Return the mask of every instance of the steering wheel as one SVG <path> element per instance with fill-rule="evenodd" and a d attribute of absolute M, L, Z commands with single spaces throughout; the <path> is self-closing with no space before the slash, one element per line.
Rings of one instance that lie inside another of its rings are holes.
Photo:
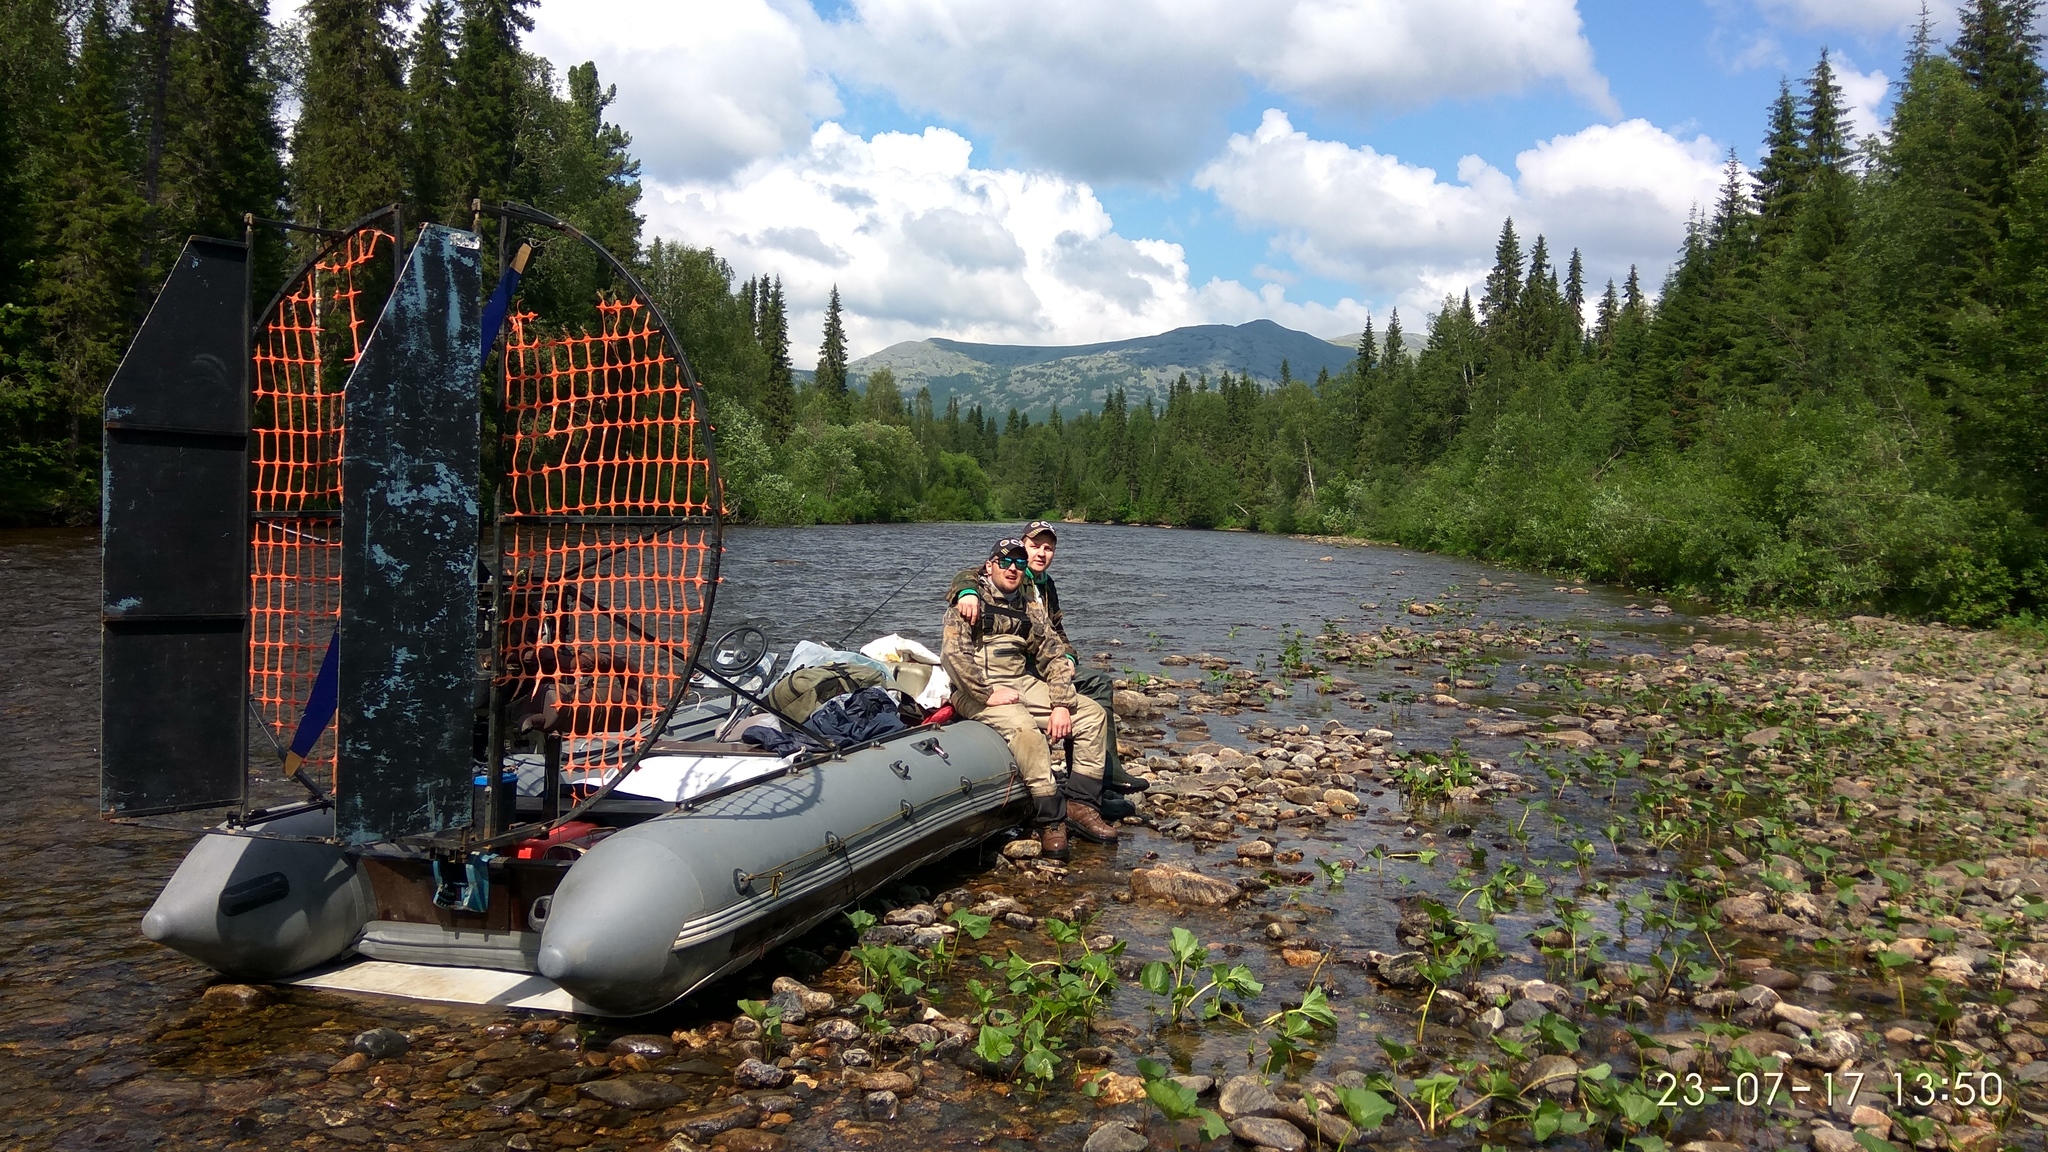
<path fill-rule="evenodd" d="M 752 670 L 768 652 L 768 642 L 762 630 L 752 625 L 743 625 L 732 629 L 715 641 L 711 650 L 711 666 L 724 676 L 733 677 Z"/>

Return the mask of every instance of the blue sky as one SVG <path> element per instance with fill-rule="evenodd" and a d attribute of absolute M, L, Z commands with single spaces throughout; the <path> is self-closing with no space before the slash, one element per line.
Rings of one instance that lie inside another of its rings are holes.
<path fill-rule="evenodd" d="M 1863 129 L 1877 131 L 1918 4 L 1909 0 L 1717 0 L 1657 3 L 1555 0 L 1034 0 L 720 0 L 543 2 L 532 43 L 560 66 L 595 58 L 644 164 L 649 234 L 719 250 L 741 274 L 780 274 L 794 306 L 793 353 L 801 366 L 812 359 L 826 293 L 840 286 L 855 355 L 931 335 L 1009 343 L 1068 344 L 1263 317 L 1329 337 L 1400 308 L 1411 330 L 1444 297 L 1478 282 L 1504 215 L 1565 251 L 1581 246 L 1595 284 L 1639 264 L 1652 284 L 1661 278 L 1693 206 L 1711 201 L 1728 148 L 1752 165 L 1780 78 L 1801 79 L 1829 46 Z M 1954 17 L 1936 9 L 1938 35 Z"/>

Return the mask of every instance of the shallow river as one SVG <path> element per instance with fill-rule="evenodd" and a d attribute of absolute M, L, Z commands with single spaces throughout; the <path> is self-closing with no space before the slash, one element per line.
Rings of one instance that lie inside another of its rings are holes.
<path fill-rule="evenodd" d="M 294 991 L 247 1017 L 216 1021 L 199 1010 L 211 973 L 139 936 L 139 918 L 188 845 L 177 836 L 104 824 L 96 818 L 97 539 L 87 532 L 0 532 L 0 714 L 6 718 L 0 801 L 0 919 L 11 937 L 0 951 L 0 1147 L 96 1148 L 368 1145 L 506 1148 L 657 1146 L 666 1136 L 648 1121 L 616 1127 L 485 1125 L 435 1091 L 411 1093 L 418 1105 L 349 1106 L 322 1080 L 356 1031 L 386 1023 L 422 1039 L 522 1023 L 517 1014 Z M 1571 632 L 1591 647 L 1546 649 L 1528 661 L 1601 661 L 1705 638 L 1683 615 L 1650 616 L 1650 602 L 1618 590 L 1556 591 L 1551 580 L 1425 554 L 1242 534 L 1076 525 L 1064 528 L 1056 567 L 1070 628 L 1084 659 L 1125 674 L 1200 676 L 1199 668 L 1160 666 L 1160 657 L 1209 653 L 1273 675 L 1294 627 L 1314 634 L 1327 620 L 1350 632 L 1419 621 L 1404 610 L 1410 600 L 1436 601 L 1486 620 Z M 757 621 L 781 650 L 800 638 L 834 640 L 872 611 L 860 638 L 897 630 L 935 644 L 942 593 L 956 567 L 980 559 L 998 528 L 971 524 L 730 531 L 715 627 Z M 1442 668 L 1399 661 L 1337 669 L 1358 687 L 1319 694 L 1307 680 L 1269 707 L 1164 730 L 1181 748 L 1207 740 L 1242 747 L 1241 725 L 1325 724 L 1389 728 L 1400 745 L 1440 750 L 1462 735 L 1476 755 L 1503 763 L 1521 742 L 1470 740 L 1468 712 L 1415 706 Z M 1088 1112 L 1071 1093 L 1056 1100 L 1000 1096 L 907 1107 L 882 1145 L 909 1148 L 948 1143 L 1077 1148 L 1088 1133 Z M 1115 901 L 1132 866 L 1202 857 L 1197 844 L 1134 828 L 1115 854 L 1080 845 L 1058 896 L 1041 896 L 1039 910 L 1091 899 L 1103 912 L 1095 930 L 1130 940 L 1131 955 L 1158 959 L 1169 921 L 1157 906 Z M 1508 826 L 1529 821 L 1518 796 L 1461 813 L 1473 828 L 1448 828 L 1448 817 L 1402 813 L 1400 796 L 1387 789 L 1352 821 L 1333 822 L 1312 841 L 1281 828 L 1278 847 L 1357 862 L 1379 845 L 1410 854 L 1421 844 L 1504 842 Z M 1430 880 L 1412 859 L 1312 894 L 1323 946 L 1395 950 L 1396 899 Z M 1287 970 L 1260 937 L 1219 913 L 1180 920 L 1268 981 L 1267 1011 L 1299 993 L 1308 974 Z M 1370 1062 L 1375 1019 L 1412 1031 L 1411 1017 L 1382 1011 L 1371 982 L 1355 969 L 1335 979 L 1343 1023 L 1325 1058 Z M 627 1031 L 663 1033 L 732 1017 L 734 997 L 763 994 L 776 972 L 761 970 L 648 1022 L 587 1024 L 586 1043 Z M 1194 1072 L 1242 1071 L 1247 1037 L 1221 1033 L 1149 1046 Z M 1672 864 L 1621 856 L 1594 831 L 1594 870 L 1618 885 L 1651 881 Z M 1542 676 L 1536 663 L 1481 670 L 1501 694 L 1465 694 L 1482 706 L 1514 706 L 1511 685 Z M 1005 881 L 991 865 L 965 861 L 918 880 L 932 890 Z M 840 1147 L 825 1116 L 785 1128 L 790 1147 Z M 1110 1011 L 1139 1030 L 1151 1027 L 1146 997 L 1128 988 Z M 1570 857 L 1547 818 L 1535 821 L 1527 854 Z M 1508 963 L 1536 976 L 1544 969 L 1524 954 Z M 1574 824 L 1596 829 L 1606 816 L 1590 811 Z M 987 948 L 1025 943 L 996 934 Z M 1206 849 L 1211 865 L 1231 849 Z"/>

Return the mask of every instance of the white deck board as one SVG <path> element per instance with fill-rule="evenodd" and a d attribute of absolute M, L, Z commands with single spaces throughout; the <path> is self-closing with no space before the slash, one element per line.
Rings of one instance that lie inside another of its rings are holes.
<path fill-rule="evenodd" d="M 488 969 L 421 965 L 358 958 L 340 965 L 285 979 L 278 983 L 325 990 L 400 997 L 408 999 L 544 1011 L 607 1015 L 575 998 L 548 979 L 537 975 Z"/>

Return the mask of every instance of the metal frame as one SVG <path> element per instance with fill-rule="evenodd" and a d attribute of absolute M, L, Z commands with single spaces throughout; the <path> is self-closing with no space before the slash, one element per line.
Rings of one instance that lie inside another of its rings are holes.
<path fill-rule="evenodd" d="M 258 332 L 272 321 L 280 305 L 294 289 L 355 234 L 388 217 L 391 223 L 394 276 L 403 263 L 405 244 L 403 209 L 399 203 L 392 203 L 373 210 L 337 229 L 245 214 L 245 240 L 251 254 L 252 288 L 256 231 L 259 226 L 321 237 L 326 239 L 284 279 L 260 312 L 245 315 L 247 333 L 243 361 L 243 394 L 253 404 L 253 359 Z M 338 527 L 342 509 L 316 512 L 298 510 L 282 513 L 257 513 L 252 500 L 249 509 L 250 535 L 259 521 L 307 518 L 333 519 Z M 245 714 L 260 727 L 274 749 L 277 743 L 251 696 L 245 669 L 244 688 Z M 300 769 L 290 777 L 306 789 L 313 802 L 331 805 L 332 797 Z M 246 751 L 244 755 L 245 797 L 236 820 L 246 820 Z M 253 565 L 253 542 L 246 551 L 248 565 Z M 245 593 L 245 614 L 250 610 Z"/>
<path fill-rule="evenodd" d="M 514 223 L 544 228 L 582 243 L 592 250 L 649 310 L 690 394 L 692 408 L 706 438 L 708 471 L 717 501 L 710 516 L 627 517 L 552 515 L 526 516 L 504 513 L 501 496 L 495 503 L 493 521 L 493 617 L 498 633 L 493 659 L 489 750 L 486 771 L 490 817 L 481 837 L 472 835 L 465 845 L 471 851 L 482 851 L 530 838 L 590 812 L 640 765 L 689 693 L 687 686 L 700 665 L 714 606 L 722 553 L 723 492 L 707 398 L 665 314 L 633 273 L 603 246 L 572 225 L 538 209 L 512 202 L 493 204 L 471 202 L 478 221 L 489 215 L 499 219 L 499 269 L 505 268 Z M 632 756 L 596 792 L 553 816 L 531 824 L 516 824 L 516 802 L 504 780 L 505 749 L 504 632 L 507 603 L 504 528 L 508 523 L 645 524 L 651 537 L 709 522 L 715 547 L 707 549 L 704 602 L 688 639 L 689 650 L 678 676 L 678 687 L 649 727 Z M 497 397 L 501 441 L 504 436 L 509 368 L 503 351 L 498 352 Z M 488 335 L 495 345 L 497 332 Z"/>

